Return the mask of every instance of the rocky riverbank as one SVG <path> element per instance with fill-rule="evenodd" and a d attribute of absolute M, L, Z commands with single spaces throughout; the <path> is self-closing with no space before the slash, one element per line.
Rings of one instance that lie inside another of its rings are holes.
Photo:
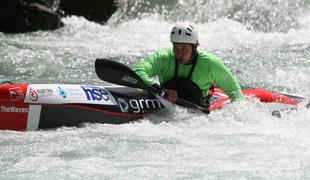
<path fill-rule="evenodd" d="M 39 30 L 52 30 L 57 29 L 63 26 L 61 19 L 61 17 L 65 16 L 72 15 L 82 16 L 89 20 L 94 21 L 99 23 L 103 23 L 107 21 L 117 8 L 117 6 L 114 0 L 104 0 L 106 1 L 98 0 L 2 0 L 0 7 L 0 31 L 6 33 L 18 33 L 29 32 Z"/>

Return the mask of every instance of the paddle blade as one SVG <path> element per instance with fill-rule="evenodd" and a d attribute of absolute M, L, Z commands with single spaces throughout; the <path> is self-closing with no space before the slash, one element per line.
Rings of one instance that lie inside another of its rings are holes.
<path fill-rule="evenodd" d="M 104 81 L 120 85 L 144 89 L 148 89 L 147 85 L 145 84 L 144 83 L 134 71 L 125 65 L 120 63 L 119 62 L 107 59 L 96 59 L 95 66 L 96 73 L 99 78 Z"/>

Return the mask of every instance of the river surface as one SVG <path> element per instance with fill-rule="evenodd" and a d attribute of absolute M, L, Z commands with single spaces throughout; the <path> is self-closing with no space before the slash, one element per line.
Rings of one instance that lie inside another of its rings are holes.
<path fill-rule="evenodd" d="M 222 110 L 214 112 L 207 116 L 198 113 L 194 114 L 180 107 L 170 114 L 151 115 L 138 122 L 120 125 L 98 124 L 85 124 L 80 127 L 62 127 L 50 130 L 43 130 L 24 132 L 0 131 L 0 180 L 79 179 L 269 179 L 310 179 L 310 112 L 302 106 L 297 111 L 284 111 L 281 118 L 272 117 L 268 107 L 254 99 L 245 102 L 228 105 Z M 199 30 L 200 49 L 211 52 L 219 56 L 235 75 L 241 85 L 264 88 L 271 90 L 310 98 L 310 1 L 261 0 L 257 1 L 229 0 L 205 0 L 197 1 L 175 0 L 167 2 L 162 0 L 152 1 L 143 0 L 135 1 L 118 0 L 120 7 L 106 24 L 98 24 L 76 16 L 63 18 L 64 27 L 54 31 L 42 31 L 19 34 L 0 34 L 0 81 L 9 80 L 15 83 L 50 83 L 112 85 L 97 79 L 94 68 L 95 58 L 109 58 L 126 64 L 131 67 L 142 59 L 146 58 L 158 50 L 172 46 L 169 40 L 170 30 L 177 21 L 192 22 Z"/>

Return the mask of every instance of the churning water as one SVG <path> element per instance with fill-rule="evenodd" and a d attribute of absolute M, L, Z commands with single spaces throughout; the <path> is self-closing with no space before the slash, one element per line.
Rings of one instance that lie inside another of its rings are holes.
<path fill-rule="evenodd" d="M 268 108 L 254 99 L 246 102 L 226 106 L 223 110 L 214 112 L 208 116 L 190 113 L 183 109 L 177 109 L 173 114 L 152 115 L 138 122 L 120 125 L 96 124 L 85 124 L 79 128 L 71 128 L 63 127 L 51 130 L 24 132 L 0 131 L 0 179 L 170 179 L 310 179 L 310 111 L 301 106 L 299 110 L 283 112 L 282 118 L 276 118 L 270 115 Z M 54 31 L 42 31 L 20 34 L 0 34 L 0 81 L 9 80 L 15 83 L 56 83 L 108 85 L 96 77 L 94 63 L 96 58 L 108 58 L 117 60 L 130 66 L 160 49 L 170 47 L 169 33 L 176 21 L 194 22 L 199 32 L 200 49 L 212 52 L 218 55 L 233 72 L 241 85 L 257 87 L 306 97 L 310 98 L 310 3 L 306 0 L 287 1 L 283 0 L 261 0 L 257 1 L 235 0 L 207 0 L 195 1 L 175 0 L 166 2 L 162 0 L 153 1 L 149 0 L 130 1 L 118 0 L 120 8 L 105 25 L 101 25 L 88 21 L 81 17 L 74 16 L 63 19 L 65 27 Z"/>

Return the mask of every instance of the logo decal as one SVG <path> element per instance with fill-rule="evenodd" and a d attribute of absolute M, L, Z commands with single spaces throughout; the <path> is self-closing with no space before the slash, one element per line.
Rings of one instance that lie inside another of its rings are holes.
<path fill-rule="evenodd" d="M 35 84 L 28 86 L 26 95 L 25 93 L 25 102 L 32 103 L 41 103 L 54 104 L 75 103 L 97 104 L 116 105 L 117 107 L 117 103 L 112 94 L 106 89 L 102 86 L 80 85 L 53 84 Z"/>
<path fill-rule="evenodd" d="M 68 92 L 65 88 L 59 87 L 58 86 L 58 90 L 56 91 L 58 91 L 58 95 L 64 98 L 64 99 L 68 98 Z"/>
<path fill-rule="evenodd" d="M 23 100 L 24 98 L 24 94 L 21 88 L 19 87 L 13 87 L 15 88 L 10 88 L 9 91 L 11 99 L 11 100 L 15 101 L 19 100 Z"/>
<path fill-rule="evenodd" d="M 87 100 L 94 101 L 108 101 L 110 99 L 109 94 L 106 90 L 102 88 L 94 87 L 81 86 L 81 87 L 84 91 L 86 95 L 87 99 Z"/>
<path fill-rule="evenodd" d="M 128 104 L 123 98 L 119 98 L 118 100 L 118 104 L 120 108 L 123 113 L 127 113 L 129 110 L 129 105 Z"/>
<path fill-rule="evenodd" d="M 129 102 L 130 107 L 132 108 L 134 113 L 144 113 L 153 112 L 154 110 L 161 109 L 162 107 L 160 101 L 156 99 L 142 99 L 138 100 L 134 99 L 130 99 Z"/>
<path fill-rule="evenodd" d="M 28 110 L 30 109 L 26 108 L 20 108 L 13 106 L 1 106 L 1 112 L 10 113 L 28 113 Z"/>
<path fill-rule="evenodd" d="M 129 82 L 133 84 L 137 84 L 138 80 L 134 78 L 127 75 L 123 77 L 122 80 L 126 82 Z"/>
<path fill-rule="evenodd" d="M 36 91 L 34 89 L 30 88 L 29 93 L 30 91 L 30 97 L 32 101 L 37 101 L 38 99 L 38 95 Z"/>

